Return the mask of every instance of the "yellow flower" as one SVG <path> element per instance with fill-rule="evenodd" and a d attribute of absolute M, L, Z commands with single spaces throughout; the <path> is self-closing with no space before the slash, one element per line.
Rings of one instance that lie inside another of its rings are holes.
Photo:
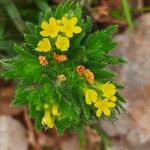
<path fill-rule="evenodd" d="M 53 128 L 54 126 L 54 118 L 51 114 L 50 110 L 46 110 L 45 113 L 44 117 L 42 119 L 42 123 L 43 125 L 47 125 L 49 128 Z"/>
<path fill-rule="evenodd" d="M 60 31 L 65 33 L 67 37 L 72 37 L 74 32 L 76 34 L 77 34 L 81 32 L 82 31 L 81 27 L 77 26 L 76 25 L 78 21 L 76 17 L 71 17 L 73 18 L 69 19 L 65 17 L 64 18 L 63 16 L 62 21 L 63 26 L 60 27 Z"/>
<path fill-rule="evenodd" d="M 49 128 L 53 128 L 54 126 L 54 122 L 56 118 L 60 116 L 60 112 L 58 110 L 58 105 L 57 104 L 53 104 L 51 107 L 51 109 L 46 103 L 44 106 L 45 112 L 44 117 L 42 119 L 42 124 L 48 126 Z"/>
<path fill-rule="evenodd" d="M 52 16 L 49 20 L 49 22 L 43 21 L 41 25 L 41 28 L 44 30 L 39 33 L 44 37 L 46 37 L 51 36 L 49 37 L 54 38 L 58 35 L 59 31 L 59 25 L 60 21 L 58 21 L 53 17 Z"/>
<path fill-rule="evenodd" d="M 55 45 L 56 43 L 56 47 L 62 51 L 67 51 L 70 45 L 69 39 L 66 37 L 61 36 L 59 35 L 57 39 Z"/>
<path fill-rule="evenodd" d="M 97 100 L 98 95 L 96 91 L 92 89 L 85 89 L 85 99 L 87 104 L 90 105 L 93 103 L 95 103 Z"/>
<path fill-rule="evenodd" d="M 47 52 L 51 50 L 51 44 L 48 38 L 43 38 L 38 44 L 36 50 L 36 51 L 43 52 Z"/>
<path fill-rule="evenodd" d="M 111 111 L 110 108 L 113 108 L 117 105 L 115 103 L 111 102 L 110 103 L 108 99 L 101 100 L 103 99 L 99 99 L 95 104 L 94 106 L 97 108 L 98 108 L 96 112 L 96 116 L 99 117 L 103 114 L 101 113 L 104 113 L 104 115 L 109 116 L 111 115 Z"/>
<path fill-rule="evenodd" d="M 51 112 L 52 110 L 52 115 L 56 116 L 60 116 L 60 114 L 58 110 L 58 105 L 57 104 L 53 104 L 52 107 Z"/>
<path fill-rule="evenodd" d="M 103 96 L 110 99 L 111 101 L 115 102 L 117 100 L 116 96 L 114 96 L 116 92 L 116 86 L 114 84 L 107 82 L 106 84 L 102 84 L 98 86 L 98 89 L 102 91 L 103 92 Z"/>

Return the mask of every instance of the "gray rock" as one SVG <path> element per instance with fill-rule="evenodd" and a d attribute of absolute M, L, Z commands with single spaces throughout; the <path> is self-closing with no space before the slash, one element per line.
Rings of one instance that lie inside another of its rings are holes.
<path fill-rule="evenodd" d="M 119 35 L 115 38 L 119 43 L 117 54 L 123 56 L 128 60 L 128 64 L 123 66 L 124 67 L 119 68 L 119 72 L 118 81 L 125 83 L 126 87 L 123 92 L 126 96 L 127 104 L 126 109 L 127 107 L 127 114 L 123 114 L 120 118 L 119 121 L 112 125 L 106 122 L 103 125 L 103 127 L 107 132 L 110 136 L 114 137 L 119 135 L 119 136 L 123 137 L 124 142 L 128 143 L 127 150 L 129 146 L 130 148 L 128 149 L 137 150 L 140 146 L 140 150 L 144 150 L 147 148 L 142 146 L 150 142 L 150 29 L 150 13 L 147 13 L 139 18 L 136 22 L 136 27 L 131 35 L 127 31 L 123 34 Z M 120 150 L 124 148 L 117 148 L 114 150 Z M 148 146 L 150 150 L 150 143 Z"/>
<path fill-rule="evenodd" d="M 26 133 L 24 128 L 22 124 L 18 121 L 9 116 L 3 116 L 5 115 L 1 116 L 0 117 L 0 150 L 27 150 L 28 148 L 28 143 Z"/>

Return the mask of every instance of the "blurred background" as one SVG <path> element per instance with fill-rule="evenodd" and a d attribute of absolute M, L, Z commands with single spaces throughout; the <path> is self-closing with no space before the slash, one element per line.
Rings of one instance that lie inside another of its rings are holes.
<path fill-rule="evenodd" d="M 87 127 L 86 129 L 85 142 L 85 150 L 150 150 L 150 58 L 150 0 L 80 0 L 85 15 L 88 15 L 92 17 L 94 28 L 92 30 L 103 29 L 110 25 L 117 24 L 119 27 L 118 31 L 114 36 L 114 40 L 118 42 L 118 49 L 112 53 L 124 57 L 128 60 L 128 64 L 123 66 L 118 66 L 110 68 L 117 72 L 117 79 L 121 82 L 125 84 L 125 88 L 123 92 L 127 101 L 126 107 L 127 112 L 122 113 L 118 121 L 113 124 L 106 122 L 100 124 L 99 127 L 98 134 L 93 130 Z M 34 122 L 28 118 L 28 116 L 26 108 L 14 108 L 10 107 L 10 103 L 14 96 L 15 90 L 15 83 L 10 79 L 0 79 L 0 150 L 79 150 L 80 148 L 79 138 L 73 133 L 65 132 L 64 136 L 58 136 L 54 130 L 46 130 L 36 133 L 34 129 Z M 23 43 L 23 36 L 27 31 L 26 23 L 29 22 L 38 23 L 43 12 L 50 11 L 59 4 L 63 0 L 0 0 L 0 58 L 11 57 L 15 56 L 13 44 L 16 43 Z M 0 73 L 2 72 L 1 65 L 0 67 Z"/>

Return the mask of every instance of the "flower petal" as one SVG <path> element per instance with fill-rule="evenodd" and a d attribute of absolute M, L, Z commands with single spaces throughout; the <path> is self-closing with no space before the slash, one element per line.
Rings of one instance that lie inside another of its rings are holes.
<path fill-rule="evenodd" d="M 114 84 L 107 82 L 108 83 L 104 84 L 103 88 L 103 92 L 105 97 L 109 97 L 115 94 L 116 92 L 116 86 Z"/>
<path fill-rule="evenodd" d="M 102 110 L 101 109 L 97 109 L 96 114 L 97 117 L 100 117 L 102 114 Z"/>
<path fill-rule="evenodd" d="M 117 98 L 116 96 L 113 96 L 109 99 L 113 102 L 116 102 Z"/>
<path fill-rule="evenodd" d="M 52 107 L 52 108 L 51 112 L 52 110 L 52 115 L 57 116 L 58 116 L 59 112 L 58 111 L 58 107 L 55 103 Z"/>
<path fill-rule="evenodd" d="M 42 123 L 43 125 L 47 125 L 49 128 L 53 128 L 54 126 L 54 118 L 52 115 L 51 117 L 50 110 L 46 110 L 45 113 L 44 117 L 42 119 Z"/>
<path fill-rule="evenodd" d="M 77 24 L 78 20 L 76 17 L 72 17 L 69 21 L 71 24 L 71 25 L 75 26 Z"/>
<path fill-rule="evenodd" d="M 116 104 L 112 102 L 108 102 L 108 106 L 109 108 L 113 108 L 117 105 Z"/>
<path fill-rule="evenodd" d="M 81 32 L 82 31 L 81 27 L 77 26 L 76 26 L 73 28 L 73 32 L 76 33 L 76 34 Z"/>
<path fill-rule="evenodd" d="M 103 111 L 106 116 L 110 116 L 111 114 L 111 113 L 110 109 L 106 108 L 104 109 L 103 110 Z"/>
<path fill-rule="evenodd" d="M 50 17 L 49 22 L 49 24 L 54 25 L 57 23 L 56 19 L 54 17 Z"/>
<path fill-rule="evenodd" d="M 54 126 L 54 117 L 50 116 L 49 115 L 49 119 L 47 123 L 46 124 L 49 128 L 53 128 Z"/>
<path fill-rule="evenodd" d="M 53 38 L 57 37 L 58 33 L 57 30 L 56 32 L 52 32 L 50 35 L 51 38 Z"/>
<path fill-rule="evenodd" d="M 59 35 L 55 43 L 57 48 L 61 50 L 62 51 L 67 51 L 70 45 L 70 43 L 69 38 L 65 37 Z"/>
<path fill-rule="evenodd" d="M 93 104 L 91 103 L 93 102 L 89 100 L 91 99 L 86 99 L 86 103 L 89 105 Z"/>
<path fill-rule="evenodd" d="M 44 37 L 48 37 L 49 35 L 50 34 L 46 31 L 42 31 L 41 30 L 40 35 Z"/>
<path fill-rule="evenodd" d="M 97 100 L 98 95 L 96 91 L 92 89 L 86 89 L 85 91 L 85 95 L 86 103 L 90 105 L 93 103 L 91 102 L 96 102 Z"/>
<path fill-rule="evenodd" d="M 46 52 L 51 50 L 51 44 L 48 38 L 46 38 L 42 39 L 38 44 L 38 47 L 36 49 L 37 51 L 42 52 Z"/>
<path fill-rule="evenodd" d="M 62 22 L 64 25 L 68 23 L 68 19 L 65 17 L 63 17 L 62 20 Z"/>
<path fill-rule="evenodd" d="M 49 24 L 45 21 L 43 21 L 41 25 L 41 28 L 45 30 L 49 27 Z"/>
<path fill-rule="evenodd" d="M 39 52 L 40 52 L 44 51 L 39 47 L 36 47 L 35 50 Z"/>

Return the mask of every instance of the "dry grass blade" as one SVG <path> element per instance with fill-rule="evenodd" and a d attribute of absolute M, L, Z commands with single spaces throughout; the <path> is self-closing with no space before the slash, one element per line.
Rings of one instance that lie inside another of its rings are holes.
<path fill-rule="evenodd" d="M 22 35 L 24 34 L 25 30 L 25 24 L 22 18 L 21 17 L 21 16 L 15 4 L 10 0 L 1 0 L 0 5 L 2 3 L 4 6 L 6 10 L 6 11 L 14 23 L 16 27 Z"/>

